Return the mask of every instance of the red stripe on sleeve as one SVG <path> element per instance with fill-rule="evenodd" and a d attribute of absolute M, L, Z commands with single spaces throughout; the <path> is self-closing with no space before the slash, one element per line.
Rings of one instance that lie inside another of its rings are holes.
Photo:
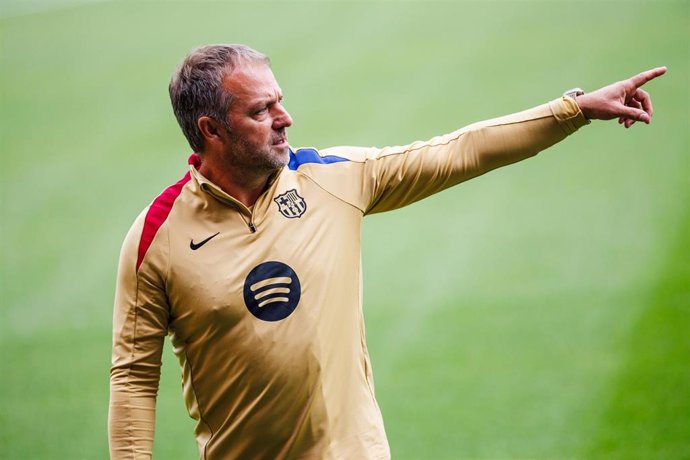
<path fill-rule="evenodd" d="M 184 185 L 190 180 L 191 176 L 188 171 L 183 178 L 163 191 L 152 203 L 146 215 L 143 229 L 138 249 L 138 255 L 136 265 L 137 272 L 155 236 L 160 228 L 167 218 L 175 201 L 180 194 Z"/>

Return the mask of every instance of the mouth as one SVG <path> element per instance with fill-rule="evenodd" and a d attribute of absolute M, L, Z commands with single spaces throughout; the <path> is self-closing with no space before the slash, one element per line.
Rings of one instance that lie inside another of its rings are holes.
<path fill-rule="evenodd" d="M 276 138 L 274 140 L 272 146 L 280 148 L 284 148 L 288 146 L 287 135 L 288 134 L 284 133 L 283 134 Z"/>

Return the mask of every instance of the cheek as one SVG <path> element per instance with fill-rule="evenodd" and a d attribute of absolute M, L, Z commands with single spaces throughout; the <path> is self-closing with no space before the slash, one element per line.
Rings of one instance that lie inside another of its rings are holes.
<path fill-rule="evenodd" d="M 235 136 L 243 142 L 243 143 L 256 146 L 261 146 L 270 141 L 273 135 L 273 131 L 271 121 L 267 119 L 263 120 L 253 120 L 246 122 L 237 124 L 234 131 Z"/>
<path fill-rule="evenodd" d="M 264 122 L 256 131 L 256 135 L 257 139 L 262 139 L 260 140 L 265 141 L 272 138 L 273 134 L 272 124 L 269 122 Z"/>

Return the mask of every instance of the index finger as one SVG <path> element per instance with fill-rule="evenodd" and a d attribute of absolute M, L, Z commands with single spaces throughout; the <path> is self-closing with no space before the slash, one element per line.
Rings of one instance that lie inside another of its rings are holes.
<path fill-rule="evenodd" d="M 662 66 L 664 67 L 658 67 L 638 74 L 630 78 L 630 80 L 636 88 L 637 88 L 654 79 L 666 73 L 668 67 Z"/>

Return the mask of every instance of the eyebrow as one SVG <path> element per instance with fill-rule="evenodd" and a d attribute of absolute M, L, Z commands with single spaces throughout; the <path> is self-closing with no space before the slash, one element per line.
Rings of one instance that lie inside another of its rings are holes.
<path fill-rule="evenodd" d="M 264 105 L 268 103 L 277 102 L 278 102 L 283 99 L 283 94 L 279 93 L 277 99 L 274 95 L 268 96 L 262 96 L 249 106 L 252 108 L 257 108 Z"/>

